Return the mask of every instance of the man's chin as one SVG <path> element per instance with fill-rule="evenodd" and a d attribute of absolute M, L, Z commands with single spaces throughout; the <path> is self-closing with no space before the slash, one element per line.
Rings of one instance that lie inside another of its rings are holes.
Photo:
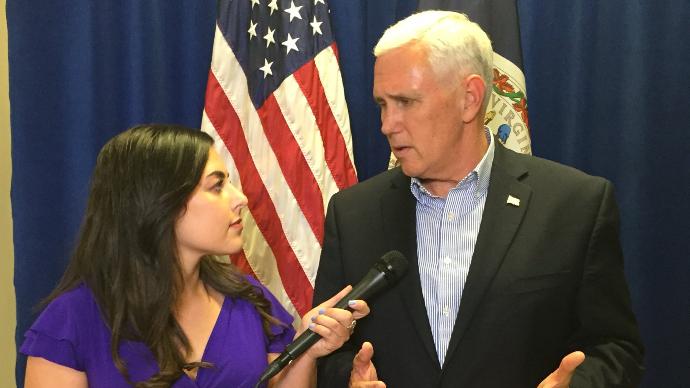
<path fill-rule="evenodd" d="M 406 176 L 413 177 L 417 176 L 419 172 L 408 163 L 402 163 L 398 164 L 400 165 L 402 171 Z"/>

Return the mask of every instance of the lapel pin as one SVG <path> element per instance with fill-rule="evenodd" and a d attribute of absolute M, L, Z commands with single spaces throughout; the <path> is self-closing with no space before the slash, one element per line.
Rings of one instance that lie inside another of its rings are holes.
<path fill-rule="evenodd" d="M 506 204 L 512 205 L 516 207 L 519 207 L 520 203 L 520 199 L 512 196 L 513 195 L 508 195 Z"/>

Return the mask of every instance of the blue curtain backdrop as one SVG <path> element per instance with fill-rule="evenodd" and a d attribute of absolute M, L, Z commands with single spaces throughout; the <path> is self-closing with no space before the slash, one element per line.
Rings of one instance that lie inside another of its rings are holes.
<path fill-rule="evenodd" d="M 534 154 L 570 165 L 592 174 L 606 177 L 614 183 L 621 214 L 621 231 L 627 278 L 646 350 L 646 372 L 642 387 L 690 387 L 690 228 L 687 224 L 690 213 L 690 83 L 690 42 L 689 38 L 690 4 L 687 0 L 642 1 L 638 0 L 574 1 L 521 0 L 520 12 L 533 150 Z"/>
<path fill-rule="evenodd" d="M 685 222 L 690 215 L 690 156 L 689 93 L 690 42 L 687 38 L 690 4 L 684 0 L 646 1 L 615 0 L 554 2 L 518 0 L 534 154 L 608 178 L 615 183 L 622 216 L 622 235 L 628 281 L 647 350 L 644 388 L 690 386 L 690 257 L 688 247 L 690 231 Z M 13 169 L 12 195 L 17 303 L 17 343 L 35 316 L 32 309 L 53 288 L 66 264 L 83 211 L 89 176 L 99 149 L 109 137 L 136 123 L 157 121 L 199 126 L 213 37 L 215 6 L 213 1 L 130 0 L 110 1 L 75 0 L 68 2 L 7 0 Z M 379 134 L 378 112 L 371 99 L 373 58 L 370 50 L 386 26 L 416 10 L 417 0 L 382 1 L 331 0 L 331 17 L 338 44 L 353 133 L 356 163 L 361 180 L 385 169 L 389 155 L 385 139 Z M 19 356 L 17 366 L 18 386 L 22 386 L 25 359 Z"/>
<path fill-rule="evenodd" d="M 215 3 L 196 1 L 147 0 L 95 1 L 91 0 L 51 1 L 7 0 L 13 173 L 11 194 L 14 224 L 15 276 L 14 280 L 17 298 L 17 345 L 21 344 L 24 332 L 34 320 L 34 307 L 56 284 L 67 263 L 84 210 L 89 178 L 99 149 L 110 137 L 136 123 L 151 122 L 172 122 L 199 127 L 211 54 L 215 17 Z M 16 369 L 18 386 L 22 386 L 26 358 L 19 356 Z"/>

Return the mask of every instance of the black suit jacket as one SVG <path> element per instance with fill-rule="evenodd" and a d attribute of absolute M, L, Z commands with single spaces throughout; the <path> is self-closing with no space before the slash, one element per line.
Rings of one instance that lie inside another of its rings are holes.
<path fill-rule="evenodd" d="M 324 244 L 315 287 L 314 303 L 320 303 L 348 284 L 356 284 L 380 256 L 392 249 L 401 251 L 410 261 L 408 273 L 395 287 L 370 300 L 371 314 L 359 322 L 352 338 L 340 351 L 320 360 L 318 382 L 321 387 L 343 387 L 347 384 L 353 356 L 364 340 L 374 345 L 374 361 L 379 377 L 390 388 L 423 387 L 534 387 L 558 366 L 562 357 L 573 350 L 583 350 L 587 357 L 571 383 L 571 387 L 635 387 L 641 378 L 643 349 L 629 299 L 618 235 L 618 215 L 611 184 L 607 181 L 549 161 L 512 152 L 497 143 L 486 202 L 473 257 L 444 364 L 439 366 L 423 299 L 417 263 L 415 200 L 410 191 L 410 180 L 397 167 L 334 195 L 328 206 Z M 520 200 L 518 205 L 506 203 L 509 195 Z"/>

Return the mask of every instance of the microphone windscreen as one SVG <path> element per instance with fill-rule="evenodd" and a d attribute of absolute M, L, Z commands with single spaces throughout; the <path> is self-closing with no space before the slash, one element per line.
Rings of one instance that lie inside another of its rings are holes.
<path fill-rule="evenodd" d="M 389 283 L 394 282 L 401 278 L 406 272 L 408 265 L 408 261 L 402 253 L 396 250 L 391 250 L 383 255 L 375 266 L 379 271 L 385 273 L 386 279 Z"/>

